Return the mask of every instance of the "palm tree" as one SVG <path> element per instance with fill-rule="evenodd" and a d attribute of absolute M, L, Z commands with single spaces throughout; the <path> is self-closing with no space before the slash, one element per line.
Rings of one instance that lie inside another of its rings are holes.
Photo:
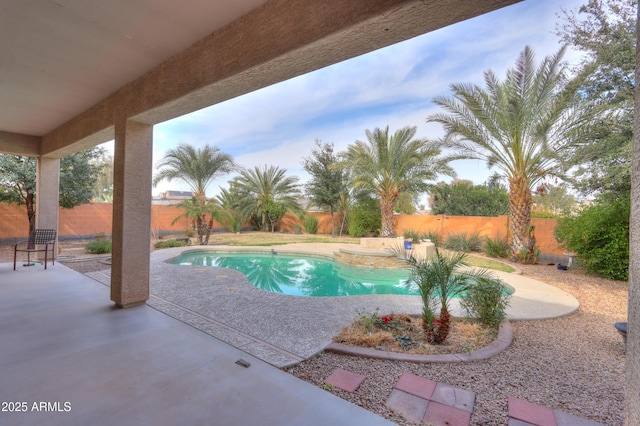
<path fill-rule="evenodd" d="M 381 237 L 394 237 L 393 218 L 395 201 L 402 192 L 419 193 L 426 191 L 429 186 L 428 181 L 436 179 L 438 175 L 454 176 L 456 172 L 447 164 L 452 158 L 440 157 L 442 143 L 425 139 L 414 139 L 418 127 L 406 127 L 397 131 L 390 137 L 388 125 L 384 130 L 376 128 L 372 131 L 365 130 L 368 142 L 357 141 L 349 146 L 345 155 L 346 159 L 345 164 L 352 169 L 354 182 L 357 187 L 371 191 L 379 197 L 381 209 Z"/>
<path fill-rule="evenodd" d="M 181 144 L 177 148 L 169 150 L 158 164 L 159 171 L 153 179 L 154 186 L 164 179 L 170 182 L 175 179 L 187 183 L 194 195 L 193 206 L 183 206 L 189 214 L 193 214 L 190 210 L 195 209 L 201 212 L 193 218 L 196 222 L 195 226 L 199 241 L 201 245 L 208 238 L 210 231 L 204 221 L 207 208 L 206 190 L 209 184 L 217 178 L 239 169 L 232 157 L 221 152 L 219 148 L 206 145 L 201 149 L 197 149 L 189 145 Z M 212 218 L 209 223 L 212 225 Z"/>
<path fill-rule="evenodd" d="M 286 170 L 278 167 L 266 165 L 262 167 L 256 166 L 252 169 L 243 171 L 231 181 L 230 190 L 239 196 L 241 210 L 253 218 L 261 229 L 274 231 L 278 220 L 288 211 L 300 213 L 302 210 L 298 202 L 300 192 L 297 184 L 298 178 L 293 176 L 286 176 Z"/>
<path fill-rule="evenodd" d="M 412 256 L 407 259 L 410 267 L 410 276 L 409 285 L 417 285 L 423 302 L 422 324 L 426 339 L 428 343 L 439 344 L 443 343 L 449 334 L 451 319 L 449 303 L 451 298 L 458 297 L 468 288 L 479 282 L 492 283 L 499 287 L 501 282 L 484 269 L 466 269 L 466 253 L 461 252 L 443 256 L 436 247 L 435 256 L 424 259 L 417 259 Z M 435 315 L 439 307 L 439 316 Z"/>
<path fill-rule="evenodd" d="M 562 171 L 562 160 L 573 141 L 578 141 L 586 128 L 591 114 L 586 109 L 577 107 L 577 85 L 565 79 L 565 66 L 562 62 L 564 48 L 544 59 L 536 69 L 534 51 L 527 46 L 519 57 L 514 68 L 508 70 L 505 81 L 500 81 L 491 70 L 484 72 L 486 89 L 470 84 L 452 84 L 453 97 L 437 97 L 433 101 L 447 111 L 428 116 L 427 121 L 443 123 L 445 131 L 445 141 L 449 146 L 457 149 L 460 157 L 485 160 L 490 167 L 496 166 L 506 176 L 509 186 L 511 253 L 512 260 L 531 261 L 534 257 L 535 238 L 530 223 L 532 200 L 532 189 L 546 177 L 552 175 L 560 176 Z"/>

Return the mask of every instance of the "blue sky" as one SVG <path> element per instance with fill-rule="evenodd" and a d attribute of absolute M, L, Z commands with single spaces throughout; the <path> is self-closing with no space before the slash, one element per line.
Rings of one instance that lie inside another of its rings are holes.
<path fill-rule="evenodd" d="M 437 96 L 450 94 L 450 83 L 483 83 L 483 71 L 491 68 L 501 79 L 527 44 L 533 47 L 539 60 L 559 49 L 560 45 L 555 31 L 562 9 L 574 10 L 587 0 L 528 0 L 521 3 L 417 37 L 401 43 L 363 55 L 154 126 L 154 165 L 161 159 L 166 151 L 184 142 L 200 148 L 206 144 L 218 147 L 246 168 L 265 165 L 276 165 L 304 181 L 308 178 L 301 165 L 303 157 L 310 155 L 316 139 L 334 143 L 336 151 L 341 151 L 356 140 L 366 140 L 365 129 L 389 126 L 392 132 L 406 126 L 418 126 L 417 137 L 437 138 L 443 134 L 439 124 L 426 124 L 425 118 L 439 109 L 430 101 Z M 460 178 L 483 183 L 491 173 L 484 164 L 475 160 L 462 160 L 452 163 Z M 163 182 L 153 189 L 153 195 L 168 189 L 185 190 L 186 186 L 175 181 L 171 183 Z M 213 183 L 207 192 L 209 196 L 217 195 L 219 186 L 226 187 L 231 174 Z M 564 59 L 571 63 L 578 63 L 579 55 L 575 52 L 568 52 Z"/>

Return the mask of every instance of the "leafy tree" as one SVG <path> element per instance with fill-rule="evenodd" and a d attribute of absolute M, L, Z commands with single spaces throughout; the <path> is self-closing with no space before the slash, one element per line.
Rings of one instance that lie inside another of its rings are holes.
<path fill-rule="evenodd" d="M 302 209 L 297 201 L 300 193 L 297 183 L 299 178 L 292 176 L 286 176 L 286 170 L 278 167 L 266 166 L 262 167 L 257 166 L 252 169 L 241 171 L 239 176 L 235 177 L 230 183 L 230 191 L 235 193 L 239 201 L 239 207 L 248 217 L 252 217 L 260 229 L 274 231 L 278 220 L 282 217 L 275 214 L 282 211 L 287 212 L 301 213 Z"/>
<path fill-rule="evenodd" d="M 503 186 L 497 185 L 489 186 L 488 184 L 480 185 L 473 185 L 473 182 L 466 180 L 457 180 L 449 184 L 441 182 L 430 190 L 430 203 L 432 214 L 458 215 L 461 216 L 495 216 L 507 214 L 509 210 L 509 205 L 508 192 Z"/>
<path fill-rule="evenodd" d="M 206 212 L 211 210 L 206 197 L 206 190 L 210 183 L 215 179 L 239 169 L 232 157 L 221 152 L 219 148 L 205 145 L 201 150 L 185 144 L 181 144 L 177 148 L 169 150 L 158 164 L 159 171 L 153 179 L 154 186 L 165 179 L 169 182 L 176 180 L 186 183 L 194 194 L 193 208 L 200 212 L 199 216 L 195 218 L 195 226 L 200 244 L 204 244 L 208 238 L 211 230 L 206 227 Z M 213 224 L 211 216 L 208 223 Z"/>
<path fill-rule="evenodd" d="M 29 234 L 31 235 L 35 228 L 36 170 L 36 159 L 31 157 L 0 154 L 0 202 L 22 205 L 26 206 L 29 225 Z M 90 202 L 98 170 L 94 160 L 104 153 L 102 148 L 95 147 L 62 158 L 60 162 L 60 182 L 59 205 L 64 208 L 72 208 L 78 205 Z"/>
<path fill-rule="evenodd" d="M 459 155 L 466 158 L 485 160 L 489 166 L 497 168 L 506 176 L 509 186 L 511 260 L 533 261 L 535 257 L 535 240 L 530 223 L 532 203 L 532 189 L 548 175 L 562 175 L 562 159 L 573 141 L 578 140 L 589 121 L 589 111 L 578 107 L 577 83 L 565 80 L 566 65 L 562 61 L 564 49 L 546 58 L 536 68 L 534 51 L 527 46 L 519 57 L 514 68 L 508 70 L 505 81 L 500 81 L 491 70 L 484 72 L 486 89 L 470 84 L 452 84 L 453 97 L 439 97 L 433 100 L 446 111 L 429 116 L 428 121 L 441 123 L 444 127 L 448 145 L 458 150 Z"/>
<path fill-rule="evenodd" d="M 415 202 L 415 198 L 413 194 L 407 192 L 403 192 L 399 194 L 395 204 L 395 212 L 402 213 L 410 215 L 416 211 Z"/>
<path fill-rule="evenodd" d="M 453 176 L 455 172 L 448 164 L 450 158 L 440 156 L 441 152 L 441 143 L 424 139 L 414 139 L 418 127 L 405 127 L 390 135 L 388 125 L 384 130 L 376 128 L 372 131 L 366 130 L 367 142 L 357 141 L 349 146 L 345 155 L 347 165 L 352 169 L 355 186 L 370 192 L 379 198 L 381 213 L 381 237 L 394 237 L 393 217 L 395 204 L 399 196 L 404 192 L 418 194 L 426 191 L 430 187 L 428 182 L 435 179 L 439 175 Z"/>
<path fill-rule="evenodd" d="M 353 237 L 360 237 L 369 234 L 373 234 L 378 235 L 381 227 L 381 222 L 380 203 L 375 199 L 368 197 L 363 197 L 353 203 L 347 215 L 347 227 L 349 235 Z"/>
<path fill-rule="evenodd" d="M 583 52 L 585 56 L 577 70 L 587 76 L 579 88 L 584 100 L 603 112 L 591 130 L 575 148 L 569 157 L 570 164 L 576 167 L 571 184 L 584 195 L 609 194 L 616 199 L 630 191 L 634 88 L 635 84 L 637 2 L 633 0 L 591 0 L 576 10 L 564 11 L 556 30 L 562 41 Z"/>
<path fill-rule="evenodd" d="M 114 186 L 113 175 L 113 158 L 105 149 L 98 158 L 94 158 L 93 163 L 97 168 L 98 172 L 96 177 L 96 181 L 93 190 L 93 200 L 97 202 L 113 202 L 113 190 Z"/>
<path fill-rule="evenodd" d="M 558 186 L 540 185 L 533 196 L 533 201 L 536 211 L 548 214 L 554 216 L 568 216 L 577 204 L 574 196 L 568 192 L 567 188 L 562 185 Z"/>
<path fill-rule="evenodd" d="M 629 255 L 630 197 L 626 195 L 612 202 L 608 200 L 599 202 L 581 211 L 578 215 L 559 219 L 555 231 L 556 239 L 568 249 L 577 253 L 580 260 L 588 273 L 597 275 L 605 278 L 625 281 L 629 279 Z"/>
<path fill-rule="evenodd" d="M 338 157 L 334 152 L 334 144 L 326 143 L 316 140 L 316 149 L 312 150 L 312 157 L 305 157 L 303 161 L 303 168 L 309 173 L 311 178 L 305 186 L 306 193 L 311 199 L 314 205 L 330 211 L 331 217 L 332 237 L 335 237 L 335 225 L 334 214 L 341 201 L 341 196 L 347 191 L 346 184 L 346 173 L 344 169 L 338 166 L 339 162 Z"/>

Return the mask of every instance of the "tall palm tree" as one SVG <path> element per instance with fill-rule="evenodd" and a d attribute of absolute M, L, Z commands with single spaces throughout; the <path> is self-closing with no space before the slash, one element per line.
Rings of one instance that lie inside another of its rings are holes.
<path fill-rule="evenodd" d="M 406 127 L 396 131 L 393 135 L 389 135 L 388 125 L 384 130 L 376 128 L 372 131 L 366 130 L 367 142 L 357 141 L 348 147 L 346 154 L 346 164 L 352 169 L 355 186 L 372 192 L 379 197 L 381 208 L 381 236 L 386 237 L 394 236 L 393 217 L 395 203 L 399 195 L 404 192 L 417 193 L 425 192 L 429 186 L 428 182 L 436 179 L 438 175 L 454 176 L 455 172 L 448 164 L 451 158 L 441 156 L 441 143 L 424 139 L 414 139 L 418 127 Z"/>
<path fill-rule="evenodd" d="M 177 180 L 186 183 L 194 194 L 193 206 L 187 204 L 183 206 L 190 215 L 194 214 L 194 209 L 201 212 L 195 217 L 197 234 L 200 244 L 205 242 L 205 233 L 208 241 L 210 230 L 206 222 L 206 212 L 212 213 L 211 205 L 207 207 L 206 190 L 210 183 L 217 178 L 239 169 L 232 157 L 221 152 L 219 148 L 205 145 L 201 150 L 185 144 L 181 144 L 177 148 L 169 150 L 157 165 L 159 171 L 153 179 L 154 187 L 162 180 L 172 181 Z M 213 224 L 211 218 L 208 224 Z"/>
<path fill-rule="evenodd" d="M 288 211 L 298 213 L 302 211 L 298 201 L 300 194 L 297 176 L 286 176 L 286 170 L 278 166 L 261 167 L 255 165 L 254 169 L 244 170 L 231 181 L 230 190 L 236 193 L 240 201 L 240 207 L 248 216 L 252 216 L 263 230 L 269 229 L 274 230 L 276 223 L 281 217 L 278 213 Z"/>
<path fill-rule="evenodd" d="M 506 176 L 509 186 L 511 253 L 512 260 L 531 261 L 534 257 L 535 239 L 531 225 L 532 189 L 547 176 L 562 176 L 562 159 L 587 126 L 590 115 L 589 111 L 578 106 L 577 84 L 565 78 L 566 65 L 562 61 L 564 48 L 545 58 L 536 68 L 534 51 L 527 46 L 520 55 L 514 68 L 508 70 L 504 81 L 500 81 L 491 70 L 484 72 L 486 89 L 470 84 L 452 84 L 453 97 L 436 97 L 433 101 L 447 112 L 434 114 L 427 118 L 427 122 L 438 122 L 444 125 L 446 143 L 457 150 L 461 157 L 485 160 L 489 167 L 496 167 Z"/>

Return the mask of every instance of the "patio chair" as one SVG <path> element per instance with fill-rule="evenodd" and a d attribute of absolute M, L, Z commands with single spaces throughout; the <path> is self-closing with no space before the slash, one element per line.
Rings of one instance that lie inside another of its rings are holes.
<path fill-rule="evenodd" d="M 29 239 L 24 241 L 20 241 L 15 244 L 14 251 L 14 255 L 13 270 L 16 271 L 16 261 L 18 252 L 27 252 L 27 265 L 31 266 L 30 253 L 44 252 L 44 269 L 47 269 L 48 255 L 49 251 L 51 251 L 51 256 L 52 264 L 55 265 L 55 253 L 56 229 L 36 229 Z"/>

